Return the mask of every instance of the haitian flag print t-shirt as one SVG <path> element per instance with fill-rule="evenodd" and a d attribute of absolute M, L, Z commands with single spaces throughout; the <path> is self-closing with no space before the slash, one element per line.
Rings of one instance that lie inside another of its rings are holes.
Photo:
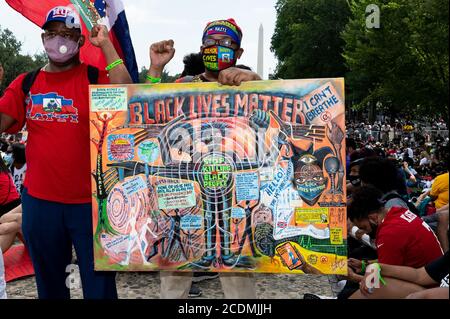
<path fill-rule="evenodd" d="M 12 133 L 18 132 L 26 123 L 28 131 L 28 138 L 26 150 L 27 168 L 24 184 L 31 196 L 45 200 L 62 203 L 72 204 L 91 203 L 90 166 L 89 104 L 88 88 L 89 84 L 87 64 L 81 64 L 67 71 L 55 73 L 40 71 L 26 99 L 22 90 L 22 83 L 26 74 L 21 75 L 11 83 L 0 100 L 0 111 L 14 118 L 17 122 L 7 132 Z M 110 84 L 107 72 L 100 70 L 98 84 Z M 24 106 L 26 100 L 26 111 Z"/>

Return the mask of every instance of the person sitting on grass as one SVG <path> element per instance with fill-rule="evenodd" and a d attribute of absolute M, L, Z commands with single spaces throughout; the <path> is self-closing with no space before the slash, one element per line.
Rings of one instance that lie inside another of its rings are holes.
<path fill-rule="evenodd" d="M 413 299 L 449 299 L 449 251 L 446 254 L 424 267 L 416 268 L 383 264 L 372 264 L 367 267 L 364 278 L 360 281 L 360 289 L 350 298 L 355 299 L 398 299 L 402 298 Z M 377 283 L 381 284 L 375 285 Z"/>
<path fill-rule="evenodd" d="M 372 238 L 374 238 L 377 250 L 378 262 L 385 264 L 419 268 L 428 264 L 442 256 L 443 252 L 440 244 L 430 227 L 417 216 L 404 207 L 397 207 L 387 208 L 381 199 L 383 195 L 379 190 L 371 186 L 365 186 L 354 192 L 353 196 L 348 206 L 348 217 L 357 227 L 365 231 Z M 360 260 L 350 259 L 348 265 L 348 284 L 338 298 L 345 299 L 353 295 L 358 289 L 358 284 L 363 278 L 365 264 Z"/>

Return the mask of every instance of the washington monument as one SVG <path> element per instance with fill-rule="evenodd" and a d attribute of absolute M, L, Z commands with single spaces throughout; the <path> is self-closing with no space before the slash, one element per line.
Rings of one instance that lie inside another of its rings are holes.
<path fill-rule="evenodd" d="M 264 79 L 264 29 L 262 24 L 260 24 L 259 31 L 258 51 L 257 70 L 258 75 L 263 79 Z"/>

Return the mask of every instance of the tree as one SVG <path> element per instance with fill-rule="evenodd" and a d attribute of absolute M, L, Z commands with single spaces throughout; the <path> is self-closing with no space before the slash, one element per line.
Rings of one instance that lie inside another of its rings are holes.
<path fill-rule="evenodd" d="M 7 29 L 2 30 L 0 26 L 0 64 L 2 64 L 4 71 L 4 78 L 2 83 L 0 83 L 0 96 L 6 87 L 20 74 L 34 70 L 45 65 L 47 61 L 47 58 L 45 53 L 36 54 L 35 56 L 24 55 L 20 54 L 22 43 L 16 39 L 13 33 Z"/>
<path fill-rule="evenodd" d="M 96 183 L 96 196 L 98 207 L 98 217 L 97 228 L 95 234 L 95 240 L 98 244 L 100 241 L 100 234 L 103 232 L 117 236 L 117 232 L 112 228 L 107 215 L 107 199 L 108 195 L 106 190 L 105 179 L 105 175 L 103 169 L 103 148 L 106 136 L 111 132 L 107 130 L 111 120 L 112 122 L 119 113 L 109 113 L 105 112 L 101 114 L 96 113 L 97 121 L 91 119 L 91 123 L 97 131 L 98 135 L 98 139 L 91 139 L 91 141 L 95 146 L 97 150 L 97 161 L 96 170 L 93 176 Z M 100 126 L 99 122 L 102 123 Z"/>
<path fill-rule="evenodd" d="M 419 116 L 432 113 L 448 113 L 448 1 L 442 0 L 377 0 L 353 0 L 350 4 L 352 16 L 342 35 L 346 43 L 345 50 L 343 55 L 350 71 L 347 75 L 347 83 L 349 87 L 348 98 L 357 109 L 364 109 L 369 105 L 373 106 L 380 103 L 394 116 L 399 113 Z M 366 25 L 366 7 L 371 4 L 375 4 L 379 6 L 381 14 L 381 23 L 380 28 L 368 29 Z"/>
<path fill-rule="evenodd" d="M 349 20 L 350 14 L 350 9 L 346 0 L 278 0 L 276 5 L 277 17 L 275 32 L 272 38 L 272 49 L 279 61 L 276 71 L 275 77 L 288 79 L 299 78 L 344 77 L 347 70 L 342 55 L 345 43 L 341 37 L 341 33 Z"/>
<path fill-rule="evenodd" d="M 410 2 L 410 16 L 416 20 L 409 24 L 411 35 L 411 42 L 410 51 L 417 62 L 415 71 L 417 71 L 417 80 L 415 87 L 418 91 L 418 98 L 415 102 L 419 107 L 418 111 L 419 115 L 437 113 L 447 117 L 448 113 L 449 85 L 449 49 L 448 45 L 449 37 L 449 2 L 446 0 L 435 0 L 423 1 L 415 0 Z"/>

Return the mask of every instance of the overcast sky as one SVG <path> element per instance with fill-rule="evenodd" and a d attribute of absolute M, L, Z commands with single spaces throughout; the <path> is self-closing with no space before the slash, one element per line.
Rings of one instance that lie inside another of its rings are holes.
<path fill-rule="evenodd" d="M 233 17 L 243 30 L 244 36 L 242 45 L 245 51 L 243 56 L 239 63 L 248 65 L 256 72 L 257 64 L 258 30 L 261 23 L 263 24 L 265 41 L 264 58 L 264 79 L 275 70 L 276 60 L 270 49 L 270 40 L 274 32 L 276 17 L 275 4 L 277 0 L 246 0 L 221 2 L 217 1 L 196 0 L 123 0 L 137 57 L 139 68 L 149 65 L 148 48 L 151 43 L 170 38 L 174 40 L 177 52 L 174 58 L 167 68 L 170 74 L 182 73 L 183 67 L 182 59 L 184 55 L 193 52 L 198 52 L 201 42 L 202 31 L 208 21 Z M 10 29 L 23 44 L 23 53 L 33 54 L 43 50 L 40 40 L 40 29 L 8 6 L 4 1 L 0 0 L 0 27 Z"/>

